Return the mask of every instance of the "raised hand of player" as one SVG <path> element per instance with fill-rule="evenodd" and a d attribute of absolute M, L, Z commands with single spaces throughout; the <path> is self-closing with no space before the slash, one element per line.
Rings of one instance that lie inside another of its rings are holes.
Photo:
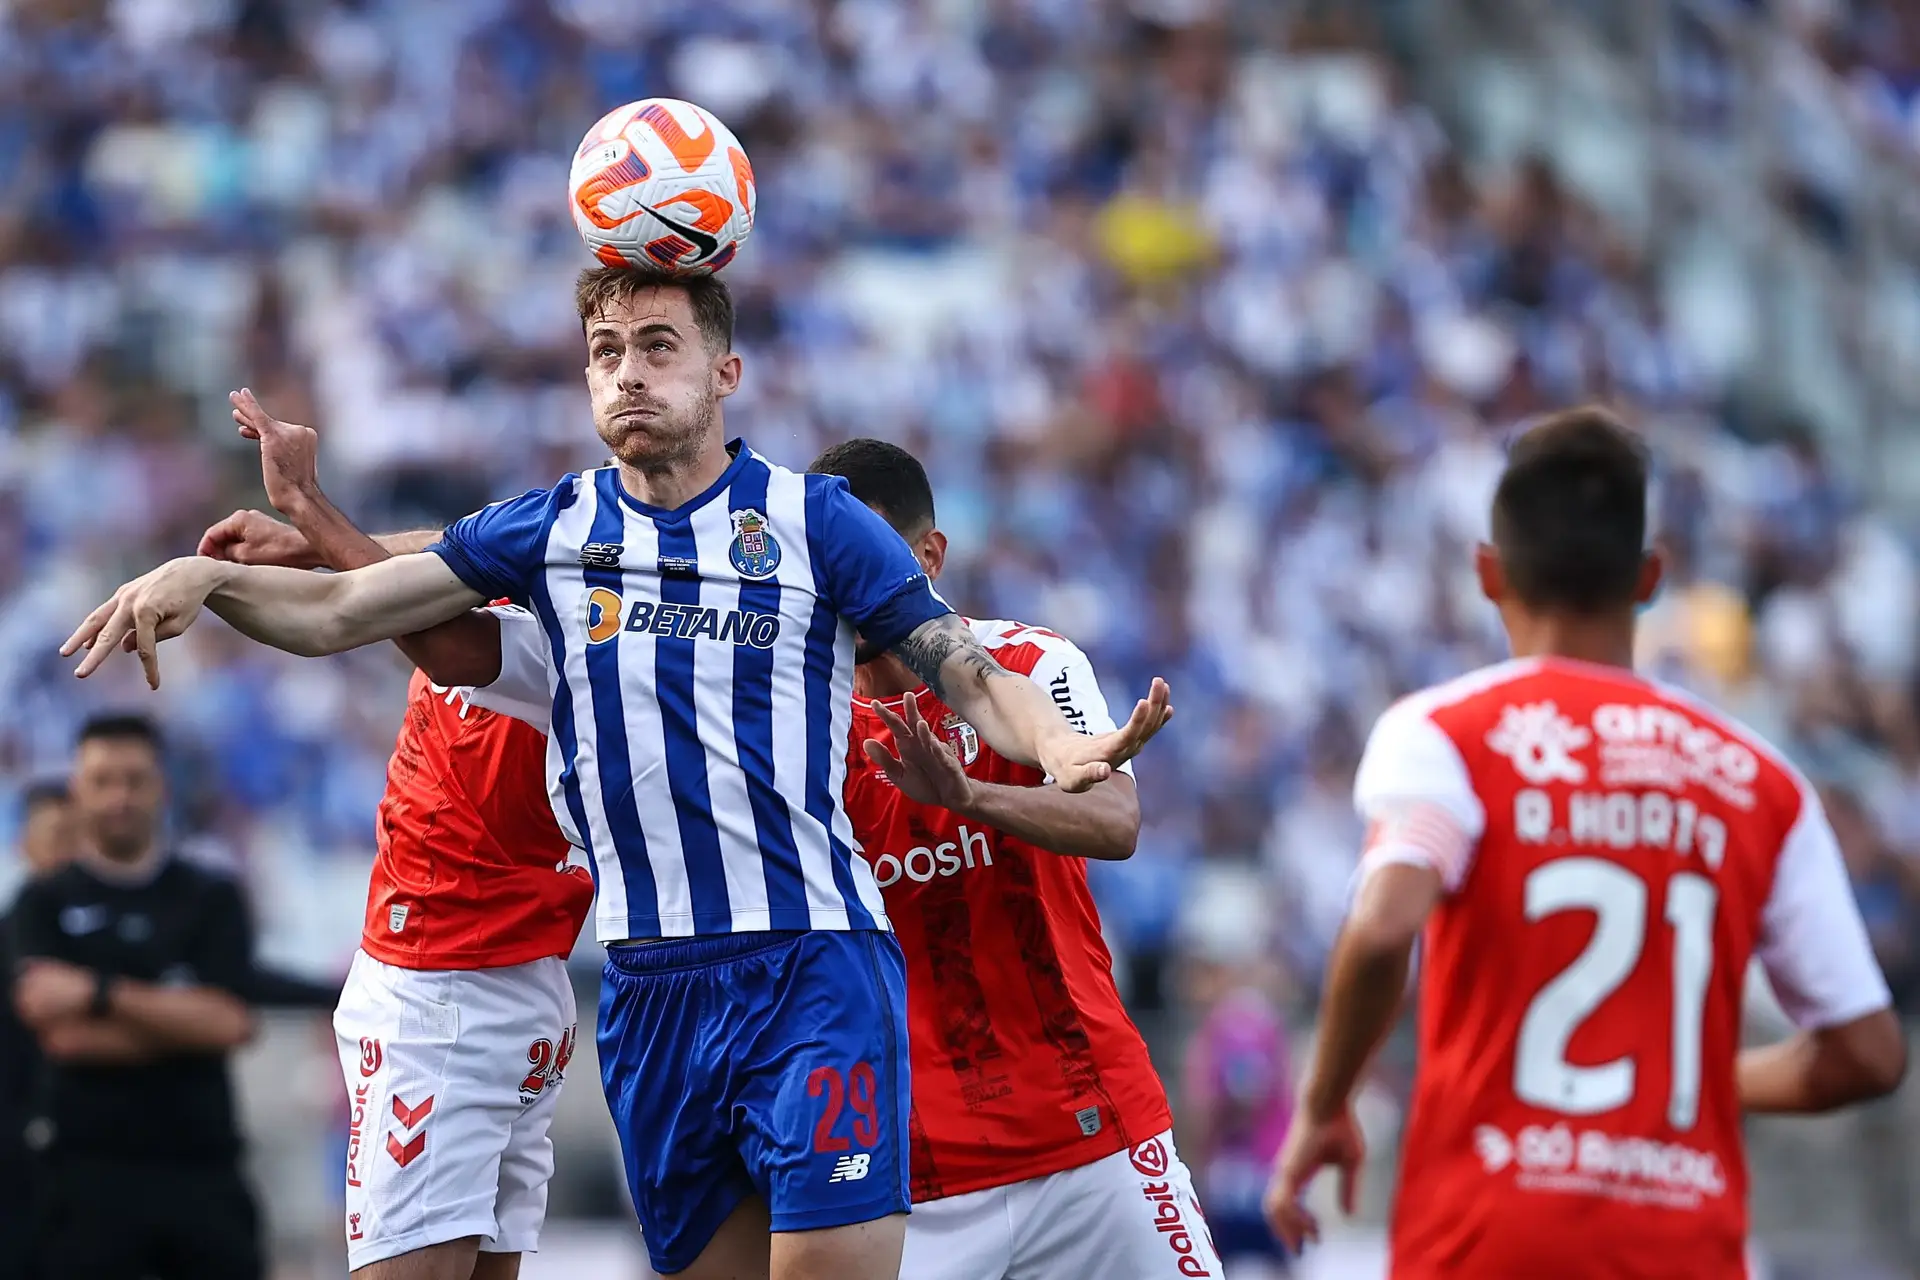
<path fill-rule="evenodd" d="M 249 388 L 242 388 L 229 394 L 233 417 L 243 437 L 260 443 L 262 476 L 268 499 L 275 509 L 291 517 L 320 491 L 317 476 L 318 433 L 309 427 L 284 422 L 267 413 Z"/>
<path fill-rule="evenodd" d="M 197 555 L 239 564 L 310 568 L 317 567 L 321 560 L 308 538 L 296 528 L 258 510 L 238 510 L 207 529 L 196 548 Z"/>
<path fill-rule="evenodd" d="M 875 702 L 874 709 L 893 737 L 893 750 L 878 739 L 868 738 L 863 745 L 868 758 L 883 771 L 889 780 L 907 797 L 917 803 L 937 806 L 960 814 L 969 811 L 974 786 L 956 752 L 935 733 L 930 723 L 920 714 L 915 696 L 907 696 L 900 717 Z"/>
<path fill-rule="evenodd" d="M 74 673 L 82 679 L 92 674 L 117 649 L 138 653 L 150 687 L 157 690 L 160 684 L 156 644 L 184 633 L 197 617 L 224 570 L 212 558 L 194 557 L 173 560 L 148 573 L 121 586 L 110 599 L 91 612 L 60 648 L 62 656 L 70 656 L 84 648 L 87 652 Z"/>
<path fill-rule="evenodd" d="M 1139 701 L 1129 719 L 1113 732 L 1095 735 L 1068 732 L 1051 739 L 1040 748 L 1040 764 L 1061 790 L 1071 793 L 1082 792 L 1110 776 L 1114 770 L 1134 757 L 1173 718 L 1168 682 L 1157 677 L 1153 680 L 1148 697 Z"/>
<path fill-rule="evenodd" d="M 1263 1201 L 1263 1212 L 1270 1227 L 1290 1252 L 1297 1254 L 1308 1240 L 1318 1241 L 1321 1232 L 1317 1218 L 1302 1203 L 1306 1189 L 1320 1169 L 1331 1167 L 1338 1171 L 1339 1208 L 1350 1218 L 1356 1211 L 1360 1174 L 1366 1151 L 1364 1138 L 1349 1106 L 1330 1119 L 1317 1122 L 1304 1113 L 1295 1114 Z"/>

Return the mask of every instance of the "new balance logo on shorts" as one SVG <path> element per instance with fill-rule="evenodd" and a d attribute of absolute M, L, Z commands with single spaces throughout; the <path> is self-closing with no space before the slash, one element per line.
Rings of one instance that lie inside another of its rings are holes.
<path fill-rule="evenodd" d="M 828 1183 L 835 1183 L 861 1180 L 867 1177 L 870 1168 L 871 1158 L 867 1153 L 860 1153 L 840 1157 L 837 1161 Z"/>

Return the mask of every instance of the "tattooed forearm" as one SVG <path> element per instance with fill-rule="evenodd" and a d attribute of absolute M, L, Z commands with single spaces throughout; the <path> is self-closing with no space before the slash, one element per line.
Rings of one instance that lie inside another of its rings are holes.
<path fill-rule="evenodd" d="M 988 680 L 1009 675 L 983 648 L 968 626 L 956 615 L 950 613 L 922 624 L 897 646 L 894 654 L 943 701 L 952 704 L 949 694 L 951 685 L 958 682 L 981 684 Z"/>

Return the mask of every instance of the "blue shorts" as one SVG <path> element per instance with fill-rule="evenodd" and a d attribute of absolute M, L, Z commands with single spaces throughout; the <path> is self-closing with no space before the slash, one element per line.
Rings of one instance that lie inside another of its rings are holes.
<path fill-rule="evenodd" d="M 668 1275 L 691 1266 L 730 1213 L 751 1193 L 767 1201 L 775 1233 L 864 1222 L 908 1210 L 909 1071 L 904 959 L 892 934 L 868 931 L 749 932 L 609 949 L 601 995 L 598 1040 L 605 1094 L 617 1130 L 632 1196 L 654 1269 Z"/>

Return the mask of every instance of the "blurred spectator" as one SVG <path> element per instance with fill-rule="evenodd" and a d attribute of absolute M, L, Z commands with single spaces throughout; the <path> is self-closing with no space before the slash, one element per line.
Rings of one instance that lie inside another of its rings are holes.
<path fill-rule="evenodd" d="M 37 1266 L 45 1278 L 83 1275 L 104 1280 L 166 1280 L 170 1277 L 249 1280 L 264 1274 L 256 1209 L 237 1168 L 241 1149 L 225 1056 L 253 1033 L 242 996 L 251 968 L 251 940 L 245 903 L 229 880 L 186 863 L 163 847 L 160 825 L 163 791 L 160 741 L 149 721 L 121 716 L 90 721 L 80 735 L 72 787 L 82 840 L 75 859 L 24 887 L 11 917 L 12 1000 L 46 1060 L 35 1178 Z"/>
<path fill-rule="evenodd" d="M 43 1104 L 43 1065 L 37 1041 L 15 1011 L 10 988 L 0 1000 L 0 1239 L 9 1242 L 0 1253 L 0 1280 L 32 1280 L 36 1271 L 34 1240 L 37 1223 L 31 1132 Z M 72 806 L 64 784 L 44 782 L 28 786 L 22 801 L 23 815 L 19 854 L 29 876 L 39 878 L 51 874 L 73 856 L 76 837 Z M 0 920 L 0 948 L 14 933 L 10 909 Z"/>
<path fill-rule="evenodd" d="M 1265 1223 L 1260 1205 L 1292 1112 L 1293 1081 L 1286 1033 L 1272 995 L 1256 986 L 1237 982 L 1214 1000 L 1187 1051 L 1181 1140 L 1192 1161 L 1196 1183 L 1216 1246 L 1233 1280 L 1262 1280 L 1285 1273 L 1285 1254 Z"/>
<path fill-rule="evenodd" d="M 1893 991 L 1897 1007 L 1909 1014 L 1920 1012 L 1920 938 L 1912 926 L 1920 911 L 1920 863 L 1891 854 L 1868 811 L 1852 792 L 1830 785 L 1822 793 L 1877 957 Z"/>

